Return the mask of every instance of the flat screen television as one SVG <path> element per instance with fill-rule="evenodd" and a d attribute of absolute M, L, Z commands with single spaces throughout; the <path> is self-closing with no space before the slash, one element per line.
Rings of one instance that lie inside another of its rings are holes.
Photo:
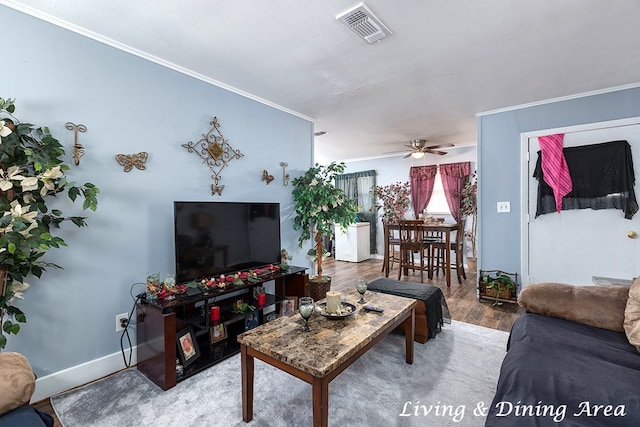
<path fill-rule="evenodd" d="M 174 201 L 174 226 L 176 281 L 182 283 L 258 267 L 273 263 L 279 263 L 281 247 L 280 232 L 280 203 L 250 202 L 206 202 Z"/>

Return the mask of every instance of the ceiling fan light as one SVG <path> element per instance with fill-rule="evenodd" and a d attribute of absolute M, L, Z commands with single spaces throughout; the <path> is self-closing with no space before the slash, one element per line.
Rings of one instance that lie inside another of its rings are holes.
<path fill-rule="evenodd" d="M 411 153 L 411 157 L 418 159 L 424 157 L 425 153 L 423 152 L 416 151 L 416 152 Z"/>

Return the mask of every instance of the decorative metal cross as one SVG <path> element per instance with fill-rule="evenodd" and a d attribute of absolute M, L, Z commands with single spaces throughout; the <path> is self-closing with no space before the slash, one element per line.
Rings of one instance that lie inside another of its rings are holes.
<path fill-rule="evenodd" d="M 213 174 L 211 176 L 215 183 L 211 185 L 211 195 L 221 195 L 225 185 L 219 185 L 221 171 L 226 167 L 228 162 L 234 159 L 240 158 L 244 156 L 240 151 L 233 148 L 224 137 L 220 131 L 220 125 L 217 120 L 217 117 L 213 117 L 213 119 L 210 123 L 212 127 L 203 138 L 195 142 L 190 141 L 188 144 L 181 144 L 190 152 L 195 152 L 209 167 Z"/>

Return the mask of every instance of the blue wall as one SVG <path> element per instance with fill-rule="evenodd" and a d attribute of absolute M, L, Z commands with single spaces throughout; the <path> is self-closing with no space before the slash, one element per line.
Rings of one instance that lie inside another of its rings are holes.
<path fill-rule="evenodd" d="M 640 88 L 636 87 L 604 93 L 483 115 L 478 118 L 479 220 L 478 230 L 479 244 L 479 269 L 500 269 L 505 271 L 521 273 L 521 218 L 522 214 L 520 205 L 522 188 L 521 177 L 522 158 L 521 133 L 540 130 L 620 119 L 640 116 Z M 497 201 L 511 201 L 511 212 L 507 214 L 495 212 Z"/>
<path fill-rule="evenodd" d="M 67 162 L 72 165 L 71 150 L 74 134 L 63 127 L 69 121 L 86 125 L 89 130 L 78 137 L 87 151 L 78 167 L 71 166 L 70 179 L 79 182 L 93 181 L 101 190 L 98 211 L 88 214 L 88 229 L 63 228 L 63 237 L 70 247 L 50 251 L 46 260 L 62 265 L 65 269 L 46 272 L 41 280 L 33 278 L 23 300 L 18 304 L 27 314 L 28 322 L 18 336 L 10 336 L 7 350 L 25 353 L 39 378 L 106 357 L 120 358 L 120 335 L 115 332 L 115 315 L 131 311 L 133 302 L 130 292 L 138 293 L 143 289 L 132 285 L 143 281 L 149 272 L 159 272 L 163 276 L 174 269 L 173 200 L 272 201 L 281 202 L 282 246 L 294 252 L 293 264 L 308 266 L 308 262 L 297 248 L 297 232 L 293 231 L 291 186 L 283 187 L 280 161 L 287 161 L 292 180 L 313 163 L 313 124 L 309 121 L 172 70 L 0 5 L 6 44 L 0 80 L 2 84 L 1 98 L 17 98 L 16 118 L 48 127 L 67 148 Z M 211 172 L 196 155 L 180 145 L 201 138 L 209 129 L 212 116 L 217 116 L 223 134 L 232 146 L 244 154 L 243 158 L 231 161 L 221 174 L 225 188 L 221 197 L 210 194 Z M 142 151 L 150 153 L 146 169 L 125 173 L 114 157 L 117 153 L 130 154 Z M 261 179 L 264 168 L 277 178 L 268 187 Z M 79 208 L 60 200 L 65 214 L 77 213 Z M 95 372 L 95 378 L 110 372 Z M 76 385 L 70 384 L 61 384 L 63 389 Z"/>

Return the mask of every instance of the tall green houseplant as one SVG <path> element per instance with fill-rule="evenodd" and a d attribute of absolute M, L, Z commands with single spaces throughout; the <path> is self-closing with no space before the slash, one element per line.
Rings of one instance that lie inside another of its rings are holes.
<path fill-rule="evenodd" d="M 346 168 L 346 164 L 334 162 L 327 166 L 316 164 L 305 172 L 302 176 L 295 178 L 292 182 L 294 188 L 292 192 L 295 204 L 294 229 L 302 231 L 298 241 L 300 248 L 307 239 L 315 238 L 314 248 L 310 252 L 316 259 L 317 275 L 320 280 L 324 280 L 322 273 L 322 257 L 324 250 L 322 240 L 323 236 L 332 236 L 334 232 L 334 224 L 338 224 L 342 228 L 346 230 L 348 226 L 356 221 L 357 206 L 355 201 L 349 200 L 341 189 L 335 188 L 335 177 L 343 173 Z"/>
<path fill-rule="evenodd" d="M 70 168 L 62 161 L 65 153 L 62 145 L 51 134 L 48 128 L 20 122 L 14 117 L 15 107 L 13 99 L 0 99 L 0 330 L 0 350 L 7 345 L 7 334 L 17 334 L 20 330 L 20 323 L 26 322 L 26 315 L 14 303 L 15 298 L 22 298 L 24 290 L 29 286 L 24 280 L 32 275 L 39 278 L 47 268 L 62 268 L 58 265 L 41 260 L 49 249 L 66 246 L 66 242 L 53 234 L 63 222 L 69 221 L 79 227 L 86 227 L 85 216 L 66 216 L 58 209 L 51 209 L 47 203 L 63 192 L 74 202 L 80 195 L 83 200 L 83 209 L 96 210 L 99 189 L 90 183 L 79 185 L 68 181 L 64 172 Z"/>

